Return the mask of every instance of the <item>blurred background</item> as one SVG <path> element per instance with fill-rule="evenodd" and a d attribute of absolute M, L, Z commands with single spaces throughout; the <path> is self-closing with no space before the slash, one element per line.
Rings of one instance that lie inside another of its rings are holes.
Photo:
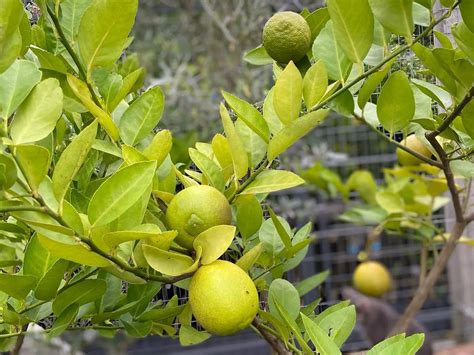
<path fill-rule="evenodd" d="M 166 101 L 164 118 L 160 124 L 174 131 L 175 154 L 186 155 L 186 149 L 197 141 L 206 141 L 221 130 L 218 108 L 221 90 L 229 91 L 251 102 L 261 101 L 273 84 L 271 66 L 252 66 L 242 60 L 244 53 L 261 43 L 261 31 L 267 19 L 277 11 L 291 10 L 298 12 L 305 7 L 312 11 L 321 6 L 323 1 L 243 0 L 141 0 L 134 33 L 135 38 L 128 56 L 135 55 L 147 71 L 146 86 L 160 85 L 165 93 Z M 372 228 L 352 225 L 338 220 L 338 216 L 346 210 L 348 204 L 327 189 L 309 185 L 280 194 L 270 200 L 272 207 L 296 228 L 312 221 L 317 238 L 300 267 L 291 272 L 290 279 L 296 281 L 325 270 L 330 270 L 331 275 L 321 288 L 306 295 L 307 301 L 322 297 L 320 311 L 341 299 L 340 292 L 343 286 L 351 285 L 352 273 L 357 264 L 357 255 L 364 247 L 367 236 Z M 383 168 L 393 166 L 396 161 L 395 149 L 364 125 L 359 125 L 348 118 L 332 115 L 323 124 L 288 152 L 280 161 L 283 166 L 297 172 L 313 167 L 318 162 L 340 174 L 345 180 L 355 169 L 368 169 L 378 180 L 383 177 Z M 49 345 L 36 342 L 25 343 L 25 350 L 40 354 L 48 347 L 50 353 L 124 354 L 237 354 L 244 351 L 248 354 L 270 354 L 269 347 L 249 330 L 235 336 L 223 338 L 214 337 L 198 347 L 180 348 L 178 341 L 153 337 L 138 340 L 124 337 L 101 338 L 95 333 L 69 334 Z M 418 320 L 429 330 L 438 347 L 458 341 L 474 340 L 474 278 L 463 276 L 459 271 L 473 266 L 474 254 L 464 247 L 441 278 L 418 316 Z M 420 247 L 407 236 L 382 235 L 380 241 L 372 245 L 373 257 L 388 266 L 395 280 L 394 289 L 386 298 L 400 313 L 411 299 L 418 284 L 419 272 Z M 344 351 L 358 351 L 368 347 L 364 331 L 358 326 L 344 347 Z M 416 76 L 417 64 L 409 52 L 399 64 Z M 451 216 L 449 209 L 435 216 L 439 224 L 449 223 Z M 349 204 L 358 202 L 354 195 Z M 394 45 L 400 39 L 393 38 Z M 371 101 L 378 99 L 376 93 Z"/>

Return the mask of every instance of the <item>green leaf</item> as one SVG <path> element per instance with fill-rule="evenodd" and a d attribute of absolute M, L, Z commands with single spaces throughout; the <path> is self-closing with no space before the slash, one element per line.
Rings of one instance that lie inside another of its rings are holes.
<path fill-rule="evenodd" d="M 381 355 L 402 354 L 411 355 L 415 355 L 416 353 L 422 346 L 424 341 L 425 335 L 421 333 L 417 333 L 405 338 L 391 344 L 383 348 L 382 350 L 374 352 L 371 354 Z"/>
<path fill-rule="evenodd" d="M 464 126 L 466 131 L 471 138 L 474 138 L 474 101 L 471 100 L 464 108 L 462 112 L 461 113 L 463 126 Z"/>
<path fill-rule="evenodd" d="M 161 119 L 164 108 L 164 96 L 160 87 L 156 86 L 143 94 L 131 104 L 121 117 L 119 127 L 121 139 L 127 144 L 133 146 L 140 142 L 144 138 L 155 128 Z"/>
<path fill-rule="evenodd" d="M 315 106 L 321 99 L 324 95 L 327 89 L 328 85 L 328 75 L 323 61 L 319 59 L 316 63 L 311 66 L 306 73 L 303 80 L 303 95 L 305 104 L 308 110 Z"/>
<path fill-rule="evenodd" d="M 139 82 L 140 78 L 144 76 L 144 68 L 138 68 L 124 77 L 122 81 L 123 83 L 121 87 L 113 99 L 109 103 L 108 101 L 107 107 L 112 113 L 119 104 L 134 88 Z"/>
<path fill-rule="evenodd" d="M 128 36 L 134 22 L 138 4 L 138 0 L 98 0 L 93 2 L 87 9 L 82 17 L 79 28 L 77 39 L 80 55 L 89 77 L 93 68 L 101 66 L 106 67 L 111 66 L 121 55 L 128 40 Z"/>
<path fill-rule="evenodd" d="M 418 79 L 412 78 L 411 81 L 416 85 L 418 89 L 441 105 L 445 109 L 449 108 L 452 104 L 452 99 L 450 94 L 446 91 L 440 87 L 434 84 Z"/>
<path fill-rule="evenodd" d="M 37 281 L 37 278 L 32 276 L 16 275 L 12 275 L 8 274 L 0 273 L 0 291 L 1 291 L 19 300 L 24 300 L 29 293 L 34 287 Z"/>
<path fill-rule="evenodd" d="M 342 354 L 338 347 L 333 340 L 329 337 L 325 331 L 309 318 L 301 313 L 301 317 L 307 334 L 315 346 L 318 353 L 323 354 L 333 355 Z"/>
<path fill-rule="evenodd" d="M 298 317 L 300 309 L 300 298 L 298 292 L 294 286 L 288 281 L 283 279 L 275 279 L 270 285 L 268 292 L 268 305 L 270 312 L 275 316 L 281 319 L 280 315 L 276 307 L 276 302 L 284 308 L 290 317 L 294 320 Z"/>
<path fill-rule="evenodd" d="M 15 144 L 28 143 L 38 141 L 46 137 L 53 131 L 62 112 L 63 104 L 63 94 L 57 79 L 49 78 L 40 83 L 34 88 L 26 99 L 19 107 L 10 128 L 11 136 Z"/>
<path fill-rule="evenodd" d="M 143 239 L 158 237 L 161 232 L 157 225 L 151 224 L 145 224 L 137 227 L 132 230 L 125 231 L 125 230 L 118 231 L 112 232 L 107 233 L 102 236 L 102 241 L 109 249 L 113 249 L 117 246 L 128 241 L 142 240 Z"/>
<path fill-rule="evenodd" d="M 204 331 L 199 331 L 192 327 L 187 325 L 183 325 L 180 327 L 179 336 L 179 341 L 181 346 L 188 346 L 195 345 L 201 343 L 205 341 L 211 337 L 211 334 L 208 333 Z"/>
<path fill-rule="evenodd" d="M 268 126 L 261 113 L 254 107 L 250 104 L 243 100 L 227 92 L 223 91 L 222 94 L 224 98 L 227 103 L 242 121 L 257 134 L 266 142 L 268 143 L 269 130 Z"/>
<path fill-rule="evenodd" d="M 93 1 L 91 0 L 63 0 L 61 3 L 61 14 L 60 21 L 61 27 L 68 41 L 74 46 L 78 34 L 80 22 L 83 15 L 87 8 Z"/>
<path fill-rule="evenodd" d="M 93 226 L 97 227 L 111 222 L 120 216 L 126 211 L 139 199 L 150 186 L 155 172 L 156 162 L 141 162 L 130 165 L 121 169 L 102 183 L 91 198 L 88 209 L 89 220 Z"/>
<path fill-rule="evenodd" d="M 14 185 L 17 179 L 17 169 L 14 161 L 11 157 L 4 154 L 0 153 L 0 167 L 4 169 L 0 171 L 0 189 L 7 189 Z"/>
<path fill-rule="evenodd" d="M 330 18 L 329 15 L 327 7 L 323 7 L 316 10 L 305 17 L 305 19 L 307 22 L 311 30 L 311 42 L 313 42 L 319 34 L 322 29 Z"/>
<path fill-rule="evenodd" d="M 69 265 L 69 261 L 63 259 L 59 259 L 48 269 L 44 275 L 39 281 L 35 289 L 34 295 L 37 299 L 42 300 L 49 300 L 53 299 L 56 295 L 61 282 L 64 278 L 64 274 Z"/>
<path fill-rule="evenodd" d="M 377 0 L 369 0 L 369 4 L 376 19 L 389 31 L 398 35 L 404 36 L 409 43 L 413 42 L 411 37 L 414 27 L 413 17 L 412 12 L 413 0 L 388 0 L 381 2 Z"/>
<path fill-rule="evenodd" d="M 28 244 L 25 250 L 23 270 L 23 274 L 27 276 L 32 276 L 39 280 L 45 275 L 48 270 L 58 259 L 50 254 L 48 250 L 39 242 L 37 235 L 33 235 Z"/>
<path fill-rule="evenodd" d="M 44 247 L 49 250 L 50 253 L 55 256 L 63 259 L 90 266 L 105 267 L 110 266 L 110 262 L 102 256 L 91 251 L 83 244 L 71 239 L 66 244 L 47 237 L 38 233 L 39 240 Z"/>
<path fill-rule="evenodd" d="M 246 175 L 248 170 L 248 159 L 246 151 L 244 146 L 241 140 L 225 106 L 221 102 L 220 107 L 220 114 L 225 133 L 229 143 L 234 173 L 236 178 L 239 179 Z"/>
<path fill-rule="evenodd" d="M 50 155 L 47 149 L 38 145 L 16 145 L 14 148 L 17 161 L 31 188 L 36 192 L 44 178 L 48 172 L 50 164 Z"/>
<path fill-rule="evenodd" d="M 259 231 L 258 236 L 259 239 L 262 243 L 265 248 L 265 251 L 274 259 L 279 255 L 287 250 L 280 237 L 272 220 L 267 218 L 263 223 Z M 289 235 L 291 233 L 291 229 L 287 221 L 281 217 L 278 217 L 281 223 L 286 230 Z"/>
<path fill-rule="evenodd" d="M 91 302 L 101 297 L 106 292 L 106 283 L 104 280 L 96 279 L 88 279 L 74 284 L 60 293 L 55 299 L 52 306 L 53 311 L 56 315 L 60 315 L 68 306 L 75 303 L 79 305 L 83 305 Z"/>
<path fill-rule="evenodd" d="M 383 127 L 393 134 L 395 131 L 400 130 L 406 127 L 414 116 L 415 110 L 415 103 L 414 96 L 407 77 L 402 71 L 398 71 L 390 75 L 390 76 L 385 83 L 381 91 L 377 104 L 377 115 Z"/>
<path fill-rule="evenodd" d="M 292 246 L 290 234 L 286 231 L 286 230 L 273 210 L 269 205 L 267 208 L 270 215 L 272 221 L 279 236 L 281 240 L 287 249 L 288 248 Z"/>
<path fill-rule="evenodd" d="M 469 57 L 471 61 L 474 61 L 474 46 L 471 44 L 474 43 L 474 31 L 469 30 L 465 23 L 461 22 L 462 23 L 455 24 L 452 28 L 452 33 L 456 42 L 461 50 Z"/>
<path fill-rule="evenodd" d="M 367 355 L 378 355 L 383 350 L 387 347 L 405 338 L 405 333 L 403 333 L 388 338 L 380 342 L 370 349 L 367 353 Z"/>
<path fill-rule="evenodd" d="M 191 148 L 189 150 L 189 155 L 192 160 L 201 171 L 209 184 L 217 189 L 222 192 L 224 191 L 225 183 L 223 173 L 219 166 L 212 160 L 202 153 L 195 149 Z"/>
<path fill-rule="evenodd" d="M 142 248 L 145 259 L 152 268 L 163 274 L 171 276 L 179 276 L 192 271 L 196 270 L 199 258 L 197 257 L 195 262 L 191 257 L 174 252 L 166 251 L 148 244 L 143 244 Z"/>
<path fill-rule="evenodd" d="M 56 319 L 53 324 L 53 325 L 48 331 L 47 335 L 49 339 L 53 338 L 58 336 L 65 331 L 68 327 L 75 319 L 77 315 L 79 310 L 79 306 L 77 303 L 73 303 L 66 308 Z"/>
<path fill-rule="evenodd" d="M 172 147 L 172 133 L 168 130 L 161 130 L 154 136 L 151 142 L 143 151 L 143 155 L 147 157 L 148 159 L 157 161 L 157 167 L 160 167 L 170 152 Z"/>
<path fill-rule="evenodd" d="M 430 10 L 425 7 L 415 2 L 414 1 L 412 11 L 414 24 L 420 25 L 421 26 L 428 27 L 430 24 Z"/>
<path fill-rule="evenodd" d="M 317 321 L 318 325 L 330 335 L 330 337 L 338 347 L 341 347 L 350 335 L 351 334 L 356 322 L 356 313 L 354 304 L 349 306 L 342 308 L 333 312 L 318 322 Z"/>
<path fill-rule="evenodd" d="M 234 169 L 232 157 L 232 152 L 229 144 L 229 140 L 221 134 L 216 134 L 213 138 L 211 143 L 213 155 L 217 161 L 221 169 L 224 176 L 224 180 L 228 182 L 234 173 Z M 248 161 L 247 155 L 244 149 L 242 147 L 243 157 Z"/>
<path fill-rule="evenodd" d="M 462 176 L 466 178 L 470 178 L 474 176 L 474 163 L 464 160 L 455 160 L 450 162 L 450 166 L 454 174 Z"/>
<path fill-rule="evenodd" d="M 326 109 L 322 109 L 320 110 L 311 112 L 303 116 L 292 122 L 273 136 L 268 146 L 267 155 L 270 162 L 308 133 L 324 120 L 330 110 Z"/>
<path fill-rule="evenodd" d="M 348 57 L 345 54 L 335 37 L 332 21 L 330 19 L 315 40 L 312 48 L 313 56 L 316 60 L 320 59 L 325 65 L 329 79 L 338 80 L 342 83 L 344 83 L 350 72 L 352 64 Z"/>
<path fill-rule="evenodd" d="M 152 321 L 140 322 L 132 321 L 128 322 L 124 320 L 121 320 L 128 335 L 132 337 L 141 338 L 148 336 L 152 329 L 153 323 Z"/>
<path fill-rule="evenodd" d="M 320 273 L 311 276 L 297 283 L 295 286 L 298 292 L 300 297 L 302 297 L 314 289 L 319 286 L 326 280 L 330 273 L 329 270 L 327 270 Z"/>
<path fill-rule="evenodd" d="M 281 122 L 287 125 L 289 124 L 298 118 L 301 108 L 303 84 L 301 73 L 291 60 L 280 74 L 275 84 L 273 96 L 273 102 L 274 108 Z"/>
<path fill-rule="evenodd" d="M 379 205 L 389 213 L 403 213 L 405 209 L 403 198 L 398 193 L 386 191 L 378 191 L 375 196 L 375 199 Z"/>
<path fill-rule="evenodd" d="M 33 62 L 25 60 L 16 60 L 7 70 L 0 75 L 0 87 L 2 88 L 0 91 L 0 117 L 4 119 L 9 118 L 12 114 L 28 95 L 41 78 L 41 72 Z"/>
<path fill-rule="evenodd" d="M 1 4 L 0 21 L 0 28 L 2 29 L 0 33 L 0 73 L 6 70 L 15 60 L 22 49 L 22 39 L 20 29 L 20 24 L 24 14 L 23 5 L 21 1 L 17 0 L 2 0 Z"/>
<path fill-rule="evenodd" d="M 362 63 L 368 52 L 372 44 L 374 29 L 374 20 L 369 6 L 367 0 L 328 0 L 327 3 L 330 17 L 333 23 L 333 28 L 336 39 L 349 59 L 354 63 Z"/>
<path fill-rule="evenodd" d="M 465 24 L 469 29 L 473 34 L 474 32 L 474 20 L 473 16 L 474 10 L 474 3 L 471 1 L 462 1 L 459 5 L 459 7 L 461 14 L 463 20 Z M 472 47 L 472 42 L 471 45 Z"/>
<path fill-rule="evenodd" d="M 247 126 L 242 120 L 238 119 L 235 125 L 236 129 L 243 144 L 245 150 L 247 154 L 249 163 L 249 167 L 255 168 L 262 160 L 266 154 L 267 144 L 263 139 Z"/>
<path fill-rule="evenodd" d="M 370 75 L 365 81 L 363 85 L 360 89 L 358 95 L 358 105 L 362 110 L 370 99 L 371 96 L 374 92 L 377 87 L 382 81 L 385 77 L 389 71 L 393 62 L 389 62 L 383 66 L 380 70 Z"/>
<path fill-rule="evenodd" d="M 291 188 L 299 185 L 304 184 L 304 180 L 292 172 L 280 170 L 266 170 L 261 173 L 245 188 L 241 194 L 247 194 L 268 193 L 285 189 Z"/>
<path fill-rule="evenodd" d="M 252 267 L 258 259 L 264 250 L 263 243 L 259 243 L 256 245 L 243 255 L 237 260 L 236 265 L 243 269 L 244 271 L 248 272 Z"/>
<path fill-rule="evenodd" d="M 257 233 L 261 226 L 263 221 L 263 212 L 260 203 L 257 198 L 253 195 L 241 195 L 236 199 L 235 204 L 237 209 L 236 214 L 236 223 L 240 233 L 243 239 L 245 240 Z"/>
<path fill-rule="evenodd" d="M 72 181 L 83 164 L 91 148 L 96 136 L 98 123 L 96 120 L 88 126 L 77 136 L 71 142 L 62 153 L 54 169 L 52 180 L 54 193 L 58 201 L 62 201 Z"/>
<path fill-rule="evenodd" d="M 375 180 L 373 176 L 370 171 L 364 170 L 357 170 L 352 173 L 348 179 L 346 183 L 347 188 L 350 192 L 354 190 L 358 192 L 361 198 L 367 203 L 372 204 L 375 202 L 375 196 L 377 189 L 377 185 Z"/>
<path fill-rule="evenodd" d="M 140 321 L 146 321 L 151 320 L 155 322 L 159 321 L 163 321 L 167 319 L 174 318 L 180 314 L 187 305 L 174 305 L 172 301 L 170 301 L 163 307 L 156 307 L 140 315 L 137 319 Z M 177 298 L 176 294 L 173 298 Z"/>
<path fill-rule="evenodd" d="M 216 260 L 225 253 L 230 246 L 234 238 L 236 230 L 236 226 L 226 225 L 218 225 L 208 229 L 196 236 L 193 242 L 193 246 L 195 250 L 202 249 L 201 262 L 203 265 L 209 264 Z"/>
<path fill-rule="evenodd" d="M 247 62 L 254 65 L 263 65 L 272 64 L 273 60 L 269 55 L 263 46 L 259 46 L 245 53 L 243 59 Z"/>
<path fill-rule="evenodd" d="M 283 128 L 283 125 L 275 111 L 273 102 L 274 88 L 272 88 L 268 93 L 264 101 L 263 108 L 263 116 L 269 127 L 271 133 L 273 134 L 279 131 Z"/>

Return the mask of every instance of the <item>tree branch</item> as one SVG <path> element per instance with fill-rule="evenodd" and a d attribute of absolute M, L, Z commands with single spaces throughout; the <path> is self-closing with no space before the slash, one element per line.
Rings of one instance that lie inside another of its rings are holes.
<path fill-rule="evenodd" d="M 275 352 L 280 355 L 291 355 L 292 353 L 286 348 L 284 344 L 280 339 L 269 332 L 261 321 L 256 317 L 253 321 L 252 324 L 258 331 L 261 336 L 267 341 Z"/>
<path fill-rule="evenodd" d="M 5 212 L 25 211 L 32 211 L 45 213 L 46 211 L 43 207 L 28 205 L 19 205 L 15 206 L 0 206 L 0 213 Z"/>

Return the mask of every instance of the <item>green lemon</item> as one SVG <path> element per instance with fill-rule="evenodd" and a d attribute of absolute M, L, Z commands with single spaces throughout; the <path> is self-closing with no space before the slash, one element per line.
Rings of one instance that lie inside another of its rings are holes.
<path fill-rule="evenodd" d="M 288 11 L 277 13 L 270 18 L 265 25 L 263 31 L 263 44 L 267 52 L 275 61 L 286 64 L 291 60 L 295 62 L 303 58 L 310 49 L 311 45 L 311 30 L 305 19 L 300 14 Z"/>
<path fill-rule="evenodd" d="M 428 158 L 430 158 L 432 155 L 431 151 L 414 135 L 409 135 L 403 140 L 399 143 L 410 149 Z M 419 165 L 424 162 L 420 159 L 401 149 L 402 148 L 397 148 L 396 152 L 398 160 L 400 165 L 405 166 L 414 166 Z"/>
<path fill-rule="evenodd" d="M 230 225 L 232 218 L 231 209 L 227 199 L 221 192 L 211 186 L 203 185 L 197 185 L 186 188 L 178 193 L 171 201 L 166 212 L 166 220 L 169 228 L 179 231 L 175 240 L 179 245 L 192 250 L 194 238 L 202 232 L 216 225 Z"/>
<path fill-rule="evenodd" d="M 353 276 L 353 282 L 356 289 L 360 292 L 367 295 L 375 297 L 379 297 L 383 295 L 391 289 L 391 278 L 390 273 L 384 265 L 375 261 L 367 261 L 358 265 L 355 270 Z"/>
<path fill-rule="evenodd" d="M 259 300 L 257 290 L 253 282 L 246 272 L 236 265 L 230 262 L 221 260 L 217 260 L 210 264 L 201 266 L 193 276 L 189 290 L 189 301 L 193 314 L 200 325 L 210 333 L 224 336 L 233 334 L 249 326 L 256 315 L 259 307 Z"/>

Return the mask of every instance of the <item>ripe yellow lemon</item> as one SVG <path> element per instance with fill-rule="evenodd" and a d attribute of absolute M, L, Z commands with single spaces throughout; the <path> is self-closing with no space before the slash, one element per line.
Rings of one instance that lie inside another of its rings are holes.
<path fill-rule="evenodd" d="M 249 325 L 256 316 L 259 306 L 258 292 L 253 282 L 246 272 L 236 265 L 230 262 L 221 260 L 218 260 L 210 264 L 201 266 L 193 276 L 189 290 L 189 301 L 193 314 L 200 325 L 210 333 L 224 336 L 233 334 L 249 326 Z"/>
<path fill-rule="evenodd" d="M 391 289 L 391 277 L 387 268 L 381 263 L 374 261 L 367 261 L 358 265 L 355 270 L 353 276 L 353 282 L 356 289 L 362 293 L 370 296 L 379 297 L 383 295 Z"/>
<path fill-rule="evenodd" d="M 430 158 L 432 155 L 431 151 L 414 135 L 409 135 L 403 140 L 399 143 L 410 149 L 428 158 Z M 402 148 L 397 148 L 396 152 L 398 160 L 400 165 L 405 166 L 414 166 L 419 165 L 424 162 L 420 159 L 401 149 Z"/>
<path fill-rule="evenodd" d="M 270 18 L 265 25 L 263 31 L 263 45 L 270 56 L 276 61 L 285 64 L 292 60 L 295 62 L 301 59 L 309 50 L 311 46 L 311 30 L 305 19 L 300 15 L 294 12 L 286 11 L 277 13 Z"/>
<path fill-rule="evenodd" d="M 179 245 L 192 250 L 194 239 L 197 235 L 213 226 L 219 225 L 230 224 L 232 219 L 231 209 L 227 199 L 221 192 L 211 186 L 203 185 L 197 185 L 186 188 L 178 193 L 171 201 L 166 212 L 166 219 L 169 228 L 179 231 L 175 240 Z"/>

